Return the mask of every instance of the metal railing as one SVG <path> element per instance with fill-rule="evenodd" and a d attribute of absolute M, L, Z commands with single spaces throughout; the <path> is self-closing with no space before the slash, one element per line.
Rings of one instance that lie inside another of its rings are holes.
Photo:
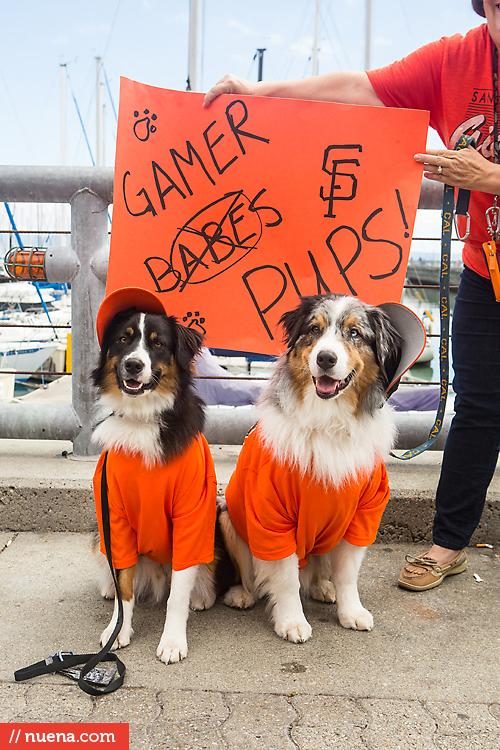
<path fill-rule="evenodd" d="M 112 203 L 113 185 L 113 169 L 104 167 L 81 168 L 61 167 L 0 167 L 0 202 L 68 203 L 71 208 L 71 246 L 65 250 L 68 258 L 72 258 L 75 272 L 73 278 L 50 277 L 50 281 L 71 281 L 72 349 L 72 405 L 44 405 L 0 404 L 0 436 L 5 438 L 68 439 L 72 442 L 75 456 L 91 455 L 97 451 L 90 445 L 93 428 L 95 394 L 88 375 L 97 361 L 99 350 L 95 330 L 95 320 L 99 306 L 104 296 L 109 251 L 108 236 L 108 206 Z"/>
<path fill-rule="evenodd" d="M 104 296 L 109 253 L 108 234 L 108 209 L 113 197 L 113 169 L 109 167 L 1 167 L 0 172 L 0 202 L 68 203 L 71 208 L 71 246 L 57 249 L 59 258 L 64 257 L 64 262 L 54 265 L 50 281 L 71 282 L 72 358 L 72 405 L 0 403 L 0 438 L 23 439 L 62 439 L 73 441 L 73 455 L 80 457 L 95 455 L 99 450 L 91 441 L 95 420 L 95 392 L 88 376 L 97 361 L 99 351 L 95 329 L 97 311 Z M 256 420 L 253 408 L 235 408 L 209 411 L 205 432 L 208 442 L 215 444 L 241 444 L 247 431 Z M 399 432 L 398 448 L 410 448 L 425 440 L 432 425 L 427 415 L 400 413 L 396 415 Z M 441 207 L 442 185 L 425 181 L 422 186 L 419 208 L 434 209 Z M 449 423 L 447 418 L 440 437 L 433 447 L 440 451 L 443 447 Z"/>

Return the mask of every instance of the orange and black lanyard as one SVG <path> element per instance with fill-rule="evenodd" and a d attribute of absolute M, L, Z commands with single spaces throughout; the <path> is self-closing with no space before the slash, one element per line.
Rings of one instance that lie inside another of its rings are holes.
<path fill-rule="evenodd" d="M 402 460 L 407 460 L 417 456 L 429 448 L 436 440 L 439 435 L 444 421 L 449 385 L 449 342 L 450 320 L 449 284 L 451 253 L 451 240 L 455 207 L 455 188 L 445 184 L 443 190 L 441 240 L 440 300 L 440 345 L 439 349 L 440 371 L 440 398 L 434 424 L 426 441 L 415 448 L 408 450 L 402 456 L 392 455 Z M 457 200 L 456 212 L 465 215 L 469 225 L 468 208 L 470 191 L 460 191 Z M 474 141 L 471 137 L 461 136 L 454 149 L 460 150 L 469 146 Z M 466 239 L 467 235 L 461 239 Z"/>
<path fill-rule="evenodd" d="M 498 205 L 498 195 L 495 195 L 493 205 L 486 212 L 486 219 L 491 239 L 483 244 L 483 250 L 496 301 L 500 303 L 500 271 L 496 246 L 499 228 L 500 208 Z M 493 59 L 493 119 L 494 123 L 493 132 L 493 155 L 494 163 L 498 164 L 499 151 L 498 134 L 498 52 L 495 45 Z"/>

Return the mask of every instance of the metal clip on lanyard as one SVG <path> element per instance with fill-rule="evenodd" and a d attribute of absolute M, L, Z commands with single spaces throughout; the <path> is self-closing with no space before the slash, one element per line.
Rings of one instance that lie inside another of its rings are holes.
<path fill-rule="evenodd" d="M 492 237 L 495 242 L 498 234 L 500 213 L 500 207 L 497 206 L 498 196 L 495 196 L 493 206 L 487 209 L 485 213 L 488 227 L 488 231 Z"/>
<path fill-rule="evenodd" d="M 465 241 L 468 239 L 470 232 L 470 215 L 468 211 L 470 196 L 470 191 L 459 188 L 454 216 L 454 221 L 457 238 L 461 241 Z M 458 226 L 457 216 L 466 216 L 466 227 L 465 234 L 461 236 Z M 469 138 L 470 142 L 472 142 L 473 138 Z"/>

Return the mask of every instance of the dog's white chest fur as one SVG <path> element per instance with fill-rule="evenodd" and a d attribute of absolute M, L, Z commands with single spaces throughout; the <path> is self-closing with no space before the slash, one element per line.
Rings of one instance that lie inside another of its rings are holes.
<path fill-rule="evenodd" d="M 151 399 L 132 399 L 126 396 L 111 396 L 104 394 L 99 399 L 101 406 L 109 409 L 113 409 L 113 413 L 97 426 L 93 434 L 93 440 L 108 449 L 122 450 L 129 453 L 142 455 L 145 465 L 150 466 L 163 460 L 163 453 L 160 438 L 160 426 L 159 413 L 165 409 L 172 408 L 175 396 L 162 396 L 152 394 L 156 403 L 152 409 Z"/>
<path fill-rule="evenodd" d="M 355 416 L 348 404 L 339 397 L 334 403 L 321 401 L 311 388 L 300 402 L 290 389 L 284 398 L 269 397 L 264 393 L 259 405 L 260 425 L 265 441 L 279 461 L 289 464 L 304 472 L 311 470 L 315 478 L 328 484 L 339 484 L 362 473 L 370 473 L 377 463 L 386 459 L 394 443 L 396 431 L 392 408 L 387 404 L 371 415 Z"/>
<path fill-rule="evenodd" d="M 146 464 L 153 464 L 161 459 L 161 448 L 159 440 L 159 427 L 157 423 L 152 424 L 144 423 L 115 415 L 111 415 L 94 430 L 93 439 L 109 449 L 111 448 L 129 453 L 142 455 Z"/>

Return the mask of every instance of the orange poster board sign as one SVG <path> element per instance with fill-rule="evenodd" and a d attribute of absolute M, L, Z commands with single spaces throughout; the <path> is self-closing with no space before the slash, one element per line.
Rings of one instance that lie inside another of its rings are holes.
<path fill-rule="evenodd" d="M 124 286 L 139 286 L 161 295 L 169 312 L 186 325 L 205 331 L 208 347 L 277 355 L 283 348 L 278 322 L 284 312 L 296 306 L 299 295 L 333 292 L 355 295 L 372 304 L 401 300 L 415 215 L 421 187 L 422 169 L 412 157 L 425 149 L 428 121 L 427 112 L 335 104 L 323 102 L 228 95 L 221 96 L 208 108 L 202 108 L 203 95 L 160 89 L 122 78 L 116 155 L 113 217 L 107 293 Z"/>

